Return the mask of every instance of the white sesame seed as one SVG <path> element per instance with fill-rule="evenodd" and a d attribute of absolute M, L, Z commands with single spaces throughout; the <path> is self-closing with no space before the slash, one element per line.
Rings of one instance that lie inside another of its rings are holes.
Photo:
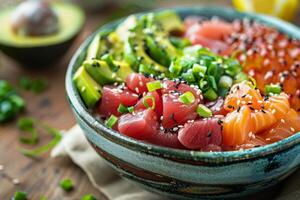
<path fill-rule="evenodd" d="M 283 123 L 285 123 L 285 120 L 283 119 L 279 120 Z"/>
<path fill-rule="evenodd" d="M 290 130 L 293 132 L 295 132 L 295 129 L 292 127 L 290 127 Z"/>
<path fill-rule="evenodd" d="M 273 75 L 273 71 L 269 71 L 265 74 L 264 79 L 266 80 L 272 77 Z"/>
<path fill-rule="evenodd" d="M 271 140 L 271 138 L 267 138 L 264 140 L 269 141 Z"/>

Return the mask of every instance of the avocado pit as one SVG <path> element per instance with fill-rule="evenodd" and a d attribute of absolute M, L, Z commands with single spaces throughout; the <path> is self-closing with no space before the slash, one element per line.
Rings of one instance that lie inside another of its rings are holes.
<path fill-rule="evenodd" d="M 44 1 L 38 1 L 30 0 L 24 2 L 17 6 L 15 10 L 12 14 L 11 21 L 11 25 L 12 31 L 16 34 L 26 36 L 39 36 L 50 35 L 59 32 L 59 18 L 48 2 Z"/>

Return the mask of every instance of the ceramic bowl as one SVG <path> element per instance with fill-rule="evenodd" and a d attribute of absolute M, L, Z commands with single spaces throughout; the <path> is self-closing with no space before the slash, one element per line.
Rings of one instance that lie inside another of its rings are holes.
<path fill-rule="evenodd" d="M 90 36 L 81 46 L 71 60 L 66 77 L 66 85 L 67 93 L 71 107 L 76 117 L 78 124 L 80 125 L 89 141 L 100 155 L 116 170 L 123 176 L 135 181 L 150 190 L 171 197 L 181 199 L 219 199 L 239 197 L 248 195 L 268 188 L 280 182 L 297 169 L 300 163 L 300 133 L 275 143 L 261 147 L 241 151 L 221 152 L 206 152 L 171 149 L 145 143 L 125 136 L 104 126 L 103 122 L 96 120 L 88 109 L 84 105 L 72 81 L 72 76 L 84 59 L 87 47 L 93 36 Z M 195 7 L 191 8 L 172 8 L 183 18 L 189 15 L 197 15 L 207 17 L 218 16 L 229 21 L 239 18 L 246 17 L 274 27 L 295 38 L 300 37 L 300 30 L 296 27 L 286 22 L 273 18 L 261 15 L 242 13 L 227 8 L 211 7 Z M 97 32 L 113 28 L 124 19 L 108 24 L 100 28 Z"/>

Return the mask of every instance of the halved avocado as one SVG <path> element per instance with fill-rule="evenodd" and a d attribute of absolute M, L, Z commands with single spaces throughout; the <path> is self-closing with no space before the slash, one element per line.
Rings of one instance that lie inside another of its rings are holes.
<path fill-rule="evenodd" d="M 77 6 L 71 4 L 65 3 L 52 3 L 51 5 L 55 12 L 56 12 L 59 19 L 59 28 L 58 32 L 50 35 L 42 36 L 24 36 L 15 34 L 12 30 L 10 24 L 10 19 L 15 7 L 3 8 L 0 12 L 0 25 L 1 29 L 0 34 L 0 49 L 8 56 L 13 58 L 19 62 L 29 67 L 34 66 L 43 66 L 51 64 L 61 58 L 71 45 L 74 40 L 78 34 L 82 27 L 85 19 L 83 11 Z"/>

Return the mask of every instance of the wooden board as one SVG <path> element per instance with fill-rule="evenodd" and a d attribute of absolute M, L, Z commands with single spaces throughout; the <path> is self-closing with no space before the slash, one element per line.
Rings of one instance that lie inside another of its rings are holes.
<path fill-rule="evenodd" d="M 51 200 L 70 199 L 74 200 L 79 199 L 82 195 L 90 193 L 96 196 L 98 200 L 108 199 L 92 186 L 83 172 L 69 160 L 61 159 L 50 159 L 48 153 L 39 159 L 35 160 L 22 156 L 18 150 L 22 147 L 26 147 L 18 142 L 18 132 L 15 121 L 0 127 L 0 165 L 4 166 L 4 169 L 0 171 L 0 200 L 10 199 L 16 190 L 23 190 L 29 193 L 30 199 L 38 199 L 43 195 Z M 85 26 L 80 36 L 66 56 L 57 64 L 45 70 L 26 70 L 22 68 L 15 62 L 3 55 L 0 58 L 0 79 L 5 79 L 16 85 L 21 76 L 38 77 L 44 77 L 50 83 L 49 88 L 45 93 L 38 95 L 22 91 L 21 93 L 28 103 L 27 110 L 25 115 L 35 117 L 46 122 L 52 126 L 61 129 L 68 129 L 74 125 L 75 121 L 66 99 L 64 84 L 65 72 L 71 56 L 79 45 L 95 28 L 99 26 L 104 19 L 111 14 L 109 9 L 98 14 L 89 15 Z M 62 191 L 58 185 L 60 180 L 64 178 L 70 178 L 74 181 L 75 187 L 74 191 L 69 193 Z M 183 5 L 182 1 L 165 1 L 159 4 L 162 6 L 179 5 Z M 230 2 L 225 0 L 218 0 L 210 3 L 221 5 L 230 5 Z M 41 143 L 45 142 L 50 139 L 44 134 L 41 139 Z M 14 185 L 12 179 L 19 179 L 20 185 Z M 200 1 L 185 1 L 184 4 L 190 4 Z M 210 2 L 206 0 L 200 3 L 205 3 Z"/>

